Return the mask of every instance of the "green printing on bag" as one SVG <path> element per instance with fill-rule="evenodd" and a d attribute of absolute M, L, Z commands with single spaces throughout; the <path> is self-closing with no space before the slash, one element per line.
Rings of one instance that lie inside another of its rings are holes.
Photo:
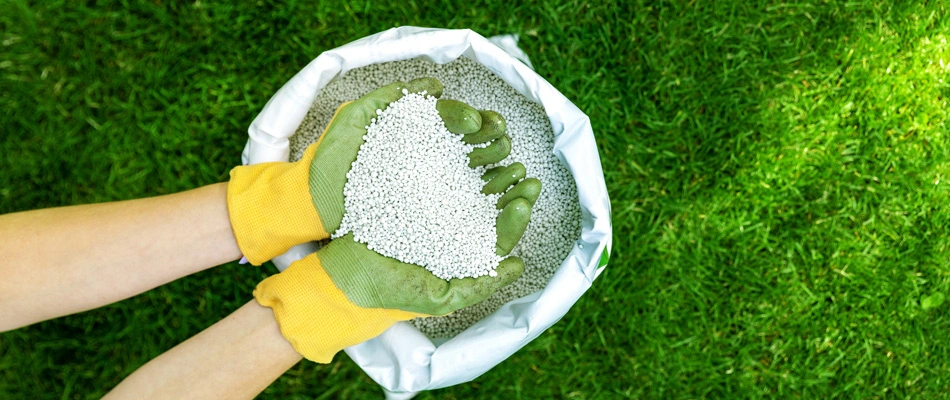
<path fill-rule="evenodd" d="M 604 267 L 608 264 L 609 258 L 609 251 L 607 247 L 605 247 L 602 253 L 600 260 L 598 264 L 598 268 Z"/>

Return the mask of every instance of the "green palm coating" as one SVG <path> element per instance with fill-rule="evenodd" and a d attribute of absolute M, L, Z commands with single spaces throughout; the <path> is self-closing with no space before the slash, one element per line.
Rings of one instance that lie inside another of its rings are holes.
<path fill-rule="evenodd" d="M 484 300 L 500 288 L 516 280 L 524 272 L 524 262 L 518 257 L 504 258 L 496 269 L 497 277 L 468 278 L 445 281 L 420 266 L 404 263 L 381 255 L 354 240 L 352 233 L 333 241 L 317 253 L 323 267 L 334 282 L 353 303 L 362 307 L 398 309 L 432 315 L 443 315 Z M 338 229 L 344 212 L 343 189 L 350 166 L 355 159 L 366 132 L 365 128 L 376 115 L 376 110 L 383 109 L 403 96 L 402 89 L 437 96 L 443 91 L 441 83 L 434 78 L 421 78 L 408 83 L 396 82 L 379 89 L 339 109 L 316 149 L 310 168 L 310 188 L 314 205 L 323 220 L 325 231 L 332 232 Z M 496 254 L 506 256 L 520 239 L 530 218 L 530 204 L 524 198 L 517 198 L 504 208 L 496 220 Z M 439 100 L 436 106 L 447 128 L 454 133 L 463 135 L 479 132 L 483 118 L 478 111 L 462 102 Z M 507 157 L 511 150 L 510 138 L 503 135 L 486 146 L 469 153 L 471 167 L 498 162 Z M 506 183 L 489 179 L 488 185 L 501 186 L 499 193 L 518 180 Z M 488 121 L 498 129 L 499 121 Z M 500 119 L 501 130 L 504 131 L 504 120 Z M 496 175 L 507 170 L 498 168 Z M 502 255 L 499 248 L 507 248 Z"/>
<path fill-rule="evenodd" d="M 511 139 L 506 135 L 491 142 L 487 147 L 481 148 L 476 148 L 470 152 L 468 156 L 470 160 L 469 167 L 473 168 L 479 166 L 487 165 L 501 161 L 509 155 L 511 150 Z"/>
<path fill-rule="evenodd" d="M 489 181 L 506 169 L 506 167 L 504 166 L 499 166 L 488 169 L 481 177 L 482 180 L 487 182 Z"/>
<path fill-rule="evenodd" d="M 522 179 L 526 176 L 526 169 L 524 165 L 518 161 L 508 166 L 502 171 L 495 176 L 487 183 L 483 187 L 482 192 L 484 194 L 492 194 L 503 193 L 510 187 Z"/>
<path fill-rule="evenodd" d="M 340 108 L 321 138 L 310 165 L 309 185 L 313 203 L 327 232 L 333 232 L 339 228 L 344 212 L 344 202 L 343 189 L 347 180 L 346 175 L 357 156 L 359 148 L 364 142 L 363 137 L 366 133 L 366 128 L 372 119 L 377 117 L 376 110 L 386 109 L 390 103 L 399 99 L 403 96 L 402 90 L 411 87 L 415 90 L 441 91 L 442 84 L 434 78 L 420 78 L 407 83 L 395 82 L 374 91 Z"/>
<path fill-rule="evenodd" d="M 481 126 L 481 115 L 476 109 L 463 102 L 455 100 L 438 100 L 436 104 L 436 108 L 446 127 L 450 132 L 465 135 L 477 132 Z"/>
<path fill-rule="evenodd" d="M 351 233 L 332 241 L 317 253 L 322 266 L 337 287 L 355 304 L 361 307 L 395 309 L 432 315 L 443 315 L 482 301 L 498 290 L 520 277 L 524 270 L 524 262 L 518 257 L 509 257 L 500 262 L 496 270 L 498 277 L 463 278 L 446 281 L 437 277 L 423 267 L 405 263 L 380 255 L 363 244 L 355 241 Z"/>
<path fill-rule="evenodd" d="M 517 198 L 508 203 L 499 214 L 496 220 L 496 232 L 497 236 L 496 245 L 496 254 L 500 256 L 504 256 L 510 253 L 513 248 L 521 239 L 530 220 L 531 206 L 527 200 L 522 198 Z"/>
<path fill-rule="evenodd" d="M 517 198 L 522 198 L 528 201 L 528 202 L 532 207 L 539 198 L 542 186 L 541 181 L 536 178 L 528 178 L 523 180 L 506 192 L 498 201 L 496 205 L 496 209 L 502 209 L 513 200 Z"/>
<path fill-rule="evenodd" d="M 469 144 L 486 143 L 498 138 L 504 135 L 506 130 L 506 122 L 502 115 L 494 111 L 488 110 L 480 110 L 481 120 L 481 128 L 475 133 L 464 135 L 462 139 L 465 143 Z"/>

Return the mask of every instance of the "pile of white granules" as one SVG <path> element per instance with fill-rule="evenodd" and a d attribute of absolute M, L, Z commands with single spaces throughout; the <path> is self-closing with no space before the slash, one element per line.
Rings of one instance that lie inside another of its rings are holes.
<path fill-rule="evenodd" d="M 469 168 L 467 154 L 477 146 L 465 144 L 458 136 L 447 130 L 436 108 L 436 98 L 412 93 L 403 88 L 404 97 L 392 103 L 384 110 L 377 110 L 377 116 L 368 127 L 365 139 L 349 172 L 344 190 L 345 215 L 333 239 L 353 231 L 355 240 L 382 255 L 423 267 L 442 279 L 495 276 L 495 268 L 503 258 L 495 254 L 496 231 L 494 222 L 500 211 L 495 206 L 501 194 L 486 195 L 479 192 L 484 184 L 480 178 L 485 168 Z"/>
<path fill-rule="evenodd" d="M 528 177 L 538 178 L 542 183 L 542 193 L 532 208 L 531 221 L 522 239 L 510 255 L 522 257 L 526 267 L 524 275 L 512 284 L 500 290 L 483 302 L 457 311 L 448 316 L 416 319 L 411 322 L 430 338 L 447 338 L 452 337 L 496 310 L 504 304 L 542 289 L 569 253 L 580 234 L 581 215 L 576 186 L 569 171 L 553 154 L 554 134 L 548 118 L 540 105 L 527 99 L 483 66 L 462 56 L 455 61 L 442 65 L 419 59 L 376 64 L 352 70 L 334 80 L 318 94 L 313 106 L 290 141 L 291 161 L 299 160 L 306 148 L 317 140 L 341 103 L 352 100 L 394 81 L 406 81 L 426 76 L 438 78 L 445 85 L 442 98 L 461 100 L 477 108 L 497 111 L 506 119 L 507 133 L 512 139 L 512 152 L 499 166 L 519 162 L 525 165 Z M 444 240 L 440 237 L 424 238 L 438 244 Z"/>

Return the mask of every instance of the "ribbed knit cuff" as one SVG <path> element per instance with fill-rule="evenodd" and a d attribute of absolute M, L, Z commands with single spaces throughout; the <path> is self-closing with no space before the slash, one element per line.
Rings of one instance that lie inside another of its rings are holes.
<path fill-rule="evenodd" d="M 310 196 L 308 176 L 309 161 L 296 163 L 266 163 L 233 168 L 231 172 L 231 179 L 228 186 L 228 207 L 231 224 L 238 246 L 246 258 L 254 265 L 259 265 L 285 252 L 293 246 L 311 241 L 324 239 L 329 237 L 314 206 Z"/>
<path fill-rule="evenodd" d="M 337 288 L 323 269 L 315 253 L 295 262 L 284 272 L 270 277 L 261 282 L 254 291 L 255 298 L 262 305 L 272 309 L 281 331 L 282 336 L 292 344 L 296 351 L 309 360 L 320 363 L 329 363 L 337 352 L 345 348 L 376 337 L 395 323 L 424 315 L 405 311 L 376 308 L 361 308 L 350 302 L 344 292 Z"/>

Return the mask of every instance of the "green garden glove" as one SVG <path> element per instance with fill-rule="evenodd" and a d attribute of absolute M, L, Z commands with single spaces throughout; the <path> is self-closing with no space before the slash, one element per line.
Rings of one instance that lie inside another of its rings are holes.
<path fill-rule="evenodd" d="M 228 205 L 231 224 L 240 249 L 250 263 L 257 265 L 285 252 L 294 245 L 327 238 L 340 227 L 344 211 L 343 188 L 347 181 L 346 175 L 356 157 L 371 120 L 376 117 L 376 110 L 388 108 L 388 104 L 401 98 L 404 89 L 415 94 L 424 91 L 436 98 L 442 94 L 442 83 L 433 78 L 419 78 L 408 83 L 395 82 L 341 106 L 318 141 L 306 149 L 300 161 L 293 163 L 267 163 L 238 167 L 232 170 L 228 190 Z M 464 103 L 450 100 L 438 100 L 437 108 L 449 132 L 466 135 L 466 140 L 475 143 L 491 142 L 487 147 L 474 150 L 469 154 L 471 167 L 499 162 L 510 153 L 511 141 L 504 133 L 504 121 L 496 112 L 478 111 Z"/>

